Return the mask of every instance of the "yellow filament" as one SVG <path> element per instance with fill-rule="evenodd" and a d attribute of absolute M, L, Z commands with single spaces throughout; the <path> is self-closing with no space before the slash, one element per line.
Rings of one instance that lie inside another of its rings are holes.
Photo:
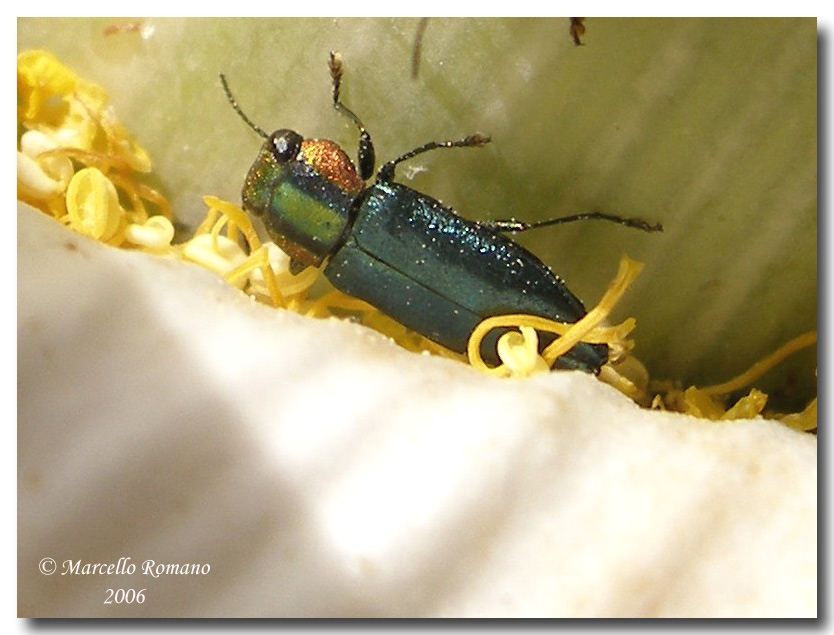
<path fill-rule="evenodd" d="M 240 208 L 214 196 L 206 195 L 202 198 L 206 205 L 221 212 L 241 230 L 250 248 L 250 251 L 254 251 L 261 247 L 261 243 L 253 226 L 248 216 Z"/>
<path fill-rule="evenodd" d="M 608 316 L 628 287 L 642 270 L 643 265 L 624 255 L 620 262 L 617 275 L 604 294 L 598 305 L 593 308 L 566 333 L 547 347 L 542 355 L 548 365 L 552 365 L 558 357 L 566 353 L 584 338 Z M 634 319 L 630 317 L 628 331 L 632 330 L 637 323 Z M 626 328 L 625 321 L 621 327 Z"/>
<path fill-rule="evenodd" d="M 561 336 L 543 351 L 542 356 L 548 366 L 552 366 L 557 358 L 567 352 L 580 341 L 591 343 L 607 343 L 612 346 L 619 345 L 624 348 L 630 348 L 625 338 L 637 324 L 633 318 L 629 318 L 619 325 L 611 327 L 598 326 L 600 322 L 606 318 L 625 291 L 641 271 L 643 265 L 625 256 L 621 260 L 617 275 L 597 305 L 576 323 L 563 323 L 536 316 L 524 314 L 510 314 L 487 318 L 477 325 L 470 337 L 467 346 L 467 354 L 472 366 L 483 372 L 495 375 L 506 375 L 506 369 L 490 368 L 484 361 L 480 353 L 480 346 L 485 336 L 494 328 L 518 328 L 522 326 L 532 327 L 538 331 L 549 332 Z"/>
<path fill-rule="evenodd" d="M 268 252 L 266 246 L 262 245 L 248 257 L 246 261 L 231 271 L 225 276 L 228 281 L 236 286 L 239 286 L 239 280 L 248 276 L 256 269 L 260 270 L 265 280 L 270 297 L 274 307 L 286 307 L 286 301 L 284 296 L 280 290 L 273 270 L 269 261 Z"/>
<path fill-rule="evenodd" d="M 817 342 L 817 331 L 810 331 L 795 338 L 785 344 L 767 357 L 761 360 L 739 375 L 723 383 L 699 389 L 703 393 L 709 395 L 719 395 L 732 392 L 750 385 L 783 360 L 801 349 L 811 346 Z"/>

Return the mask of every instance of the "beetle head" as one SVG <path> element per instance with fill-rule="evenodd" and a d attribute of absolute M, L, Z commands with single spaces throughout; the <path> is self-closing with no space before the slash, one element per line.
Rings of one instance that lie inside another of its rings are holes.
<path fill-rule="evenodd" d="M 337 248 L 348 225 L 352 202 L 364 188 L 364 183 L 349 158 L 335 142 L 324 139 L 304 139 L 294 131 L 282 129 L 274 132 L 267 137 L 245 180 L 242 192 L 243 206 L 246 211 L 262 218 L 272 240 L 291 256 L 295 270 L 310 265 L 317 266 Z"/>
<path fill-rule="evenodd" d="M 231 106 L 248 126 L 265 140 L 245 180 L 242 192 L 243 206 L 246 211 L 262 218 L 271 239 L 291 257 L 291 268 L 296 271 L 310 265 L 317 266 L 338 247 L 347 228 L 352 204 L 364 187 L 364 183 L 350 159 L 336 143 L 325 139 L 305 139 L 293 130 L 281 129 L 269 134 L 251 121 L 238 105 L 222 73 L 221 82 Z"/>

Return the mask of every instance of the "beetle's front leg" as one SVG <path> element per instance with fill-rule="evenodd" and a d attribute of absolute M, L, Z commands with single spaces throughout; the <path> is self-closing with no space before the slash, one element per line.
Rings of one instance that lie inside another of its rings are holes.
<path fill-rule="evenodd" d="M 356 126 L 360 133 L 358 146 L 357 163 L 362 180 L 366 181 L 373 175 L 375 164 L 375 152 L 371 137 L 358 117 L 340 101 L 340 89 L 343 67 L 340 54 L 336 52 L 331 52 L 328 63 L 331 75 L 333 94 L 333 107 L 341 114 L 348 117 Z"/>
<path fill-rule="evenodd" d="M 420 154 L 434 149 L 445 148 L 468 147 L 479 147 L 485 145 L 491 141 L 490 137 L 480 133 L 476 133 L 459 140 L 453 140 L 438 142 L 429 142 L 402 155 L 384 164 L 380 169 L 377 175 L 377 181 L 387 183 L 393 180 L 396 166 L 400 163 Z"/>

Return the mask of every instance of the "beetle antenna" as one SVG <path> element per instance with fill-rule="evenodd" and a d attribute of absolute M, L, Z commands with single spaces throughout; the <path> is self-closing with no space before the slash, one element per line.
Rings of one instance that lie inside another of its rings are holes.
<path fill-rule="evenodd" d="M 341 114 L 349 118 L 357 128 L 360 133 L 358 152 L 358 165 L 361 178 L 366 181 L 373 174 L 375 162 L 375 151 L 369 134 L 360 120 L 353 111 L 346 107 L 340 100 L 340 88 L 343 71 L 343 67 L 340 54 L 331 50 L 328 63 L 332 81 L 332 92 L 334 108 Z"/>
<path fill-rule="evenodd" d="M 235 111 L 246 124 L 253 130 L 262 137 L 266 139 L 270 136 L 262 129 L 251 121 L 239 106 L 230 89 L 224 74 L 220 73 L 219 76 L 225 93 L 231 105 Z"/>

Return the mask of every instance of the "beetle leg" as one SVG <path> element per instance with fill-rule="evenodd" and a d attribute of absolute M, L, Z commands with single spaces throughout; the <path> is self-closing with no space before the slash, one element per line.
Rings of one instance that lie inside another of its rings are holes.
<path fill-rule="evenodd" d="M 377 175 L 377 180 L 383 182 L 391 182 L 394 177 L 394 173 L 396 165 L 413 157 L 430 150 L 441 148 L 466 147 L 479 147 L 485 145 L 491 141 L 491 137 L 478 133 L 476 133 L 459 140 L 436 142 L 429 142 L 402 155 L 384 164 L 380 169 Z"/>
<path fill-rule="evenodd" d="M 333 86 L 333 106 L 341 114 L 349 118 L 356 126 L 360 134 L 357 159 L 360 175 L 363 180 L 369 179 L 373 173 L 375 165 L 375 151 L 369 134 L 358 117 L 340 101 L 340 88 L 343 69 L 340 53 L 331 51 L 328 63 Z"/>
<path fill-rule="evenodd" d="M 519 232 L 564 223 L 583 220 L 604 220 L 648 232 L 663 231 L 662 223 L 652 224 L 640 218 L 629 218 L 598 212 L 576 214 L 569 216 L 547 219 L 535 222 L 525 222 L 514 219 L 478 221 L 479 225 L 488 229 L 501 232 Z"/>
<path fill-rule="evenodd" d="M 586 28 L 584 24 L 585 17 L 569 17 L 570 25 L 569 32 L 576 46 L 582 45 L 581 36 L 585 34 Z"/>

